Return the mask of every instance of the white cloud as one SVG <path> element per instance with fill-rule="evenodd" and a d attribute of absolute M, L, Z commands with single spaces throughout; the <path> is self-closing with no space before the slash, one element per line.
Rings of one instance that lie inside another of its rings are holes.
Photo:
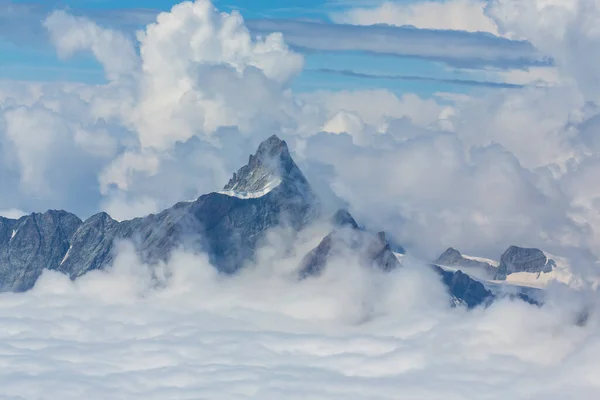
<path fill-rule="evenodd" d="M 600 45 L 600 32 L 595 21 L 600 17 L 600 7 L 596 1 L 579 0 L 575 1 L 547 0 L 529 0 L 525 1 L 509 0 L 495 0 L 490 2 L 489 14 L 496 21 L 502 32 L 511 37 L 519 36 L 526 39 L 542 52 L 554 59 L 558 70 L 565 79 L 575 80 L 580 90 L 588 100 L 597 102 L 600 91 L 600 86 L 598 78 L 598 68 L 600 61 L 597 50 Z"/>
<path fill-rule="evenodd" d="M 345 260 L 333 262 L 324 277 L 299 283 L 290 274 L 298 257 L 281 258 L 280 243 L 273 242 L 263 250 L 262 263 L 237 277 L 218 276 L 204 257 L 175 253 L 168 265 L 154 269 L 141 265 L 129 247 L 124 245 L 112 271 L 93 272 L 74 283 L 55 272 L 46 271 L 34 290 L 26 294 L 0 294 L 2 370 L 0 377 L 3 397 L 27 399 L 51 398 L 76 399 L 175 399 L 204 397 L 214 399 L 307 399 L 462 399 L 477 391 L 492 399 L 518 398 L 558 400 L 573 395 L 582 400 L 597 398 L 597 349 L 600 339 L 596 314 L 584 328 L 573 324 L 580 302 L 559 297 L 543 309 L 520 302 L 499 302 L 491 308 L 468 313 L 460 309 L 451 310 L 434 274 L 422 266 L 410 266 L 386 276 L 358 268 Z M 166 285 L 154 285 L 156 277 Z M 282 231 L 271 238 L 286 236 Z M 163 280 L 167 270 L 171 278 Z"/>
<path fill-rule="evenodd" d="M 102 204 L 102 209 L 110 215 L 114 220 L 121 221 L 130 220 L 139 217 L 157 213 L 162 211 L 158 205 L 156 200 L 148 196 L 142 196 L 131 199 L 127 197 L 126 193 L 118 192 L 115 195 L 108 197 L 106 201 Z"/>
<path fill-rule="evenodd" d="M 100 158 L 115 156 L 116 146 L 112 139 L 106 133 L 89 130 L 78 122 L 68 120 L 64 115 L 58 114 L 42 106 L 37 105 L 32 107 L 20 106 L 5 108 L 0 115 L 4 126 L 0 131 L 2 135 L 4 151 L 3 160 L 5 167 L 18 172 L 21 187 L 27 193 L 38 195 L 50 195 L 57 189 L 54 185 L 63 188 L 66 182 L 60 182 L 59 178 L 73 178 L 86 170 L 78 170 L 78 165 L 86 156 L 92 164 Z"/>
<path fill-rule="evenodd" d="M 410 25 L 421 29 L 450 30 L 473 32 L 485 32 L 515 40 L 529 39 L 536 47 L 548 56 L 556 56 L 555 52 L 550 50 L 547 46 L 540 46 L 540 41 L 559 35 L 560 29 L 555 29 L 555 24 L 548 21 L 546 17 L 540 18 L 538 13 L 546 14 L 542 9 L 552 7 L 557 10 L 564 5 L 570 12 L 577 8 L 573 6 L 574 2 L 562 2 L 541 1 L 533 9 L 525 2 L 515 1 L 459 0 L 445 0 L 441 1 L 428 1 L 402 2 L 386 1 L 374 7 L 365 8 L 354 7 L 342 12 L 332 14 L 332 20 L 338 23 L 364 25 L 386 24 L 396 26 Z M 525 69 L 487 68 L 470 70 L 476 78 L 479 74 L 486 80 L 522 85 L 555 85 L 560 79 L 559 72 L 552 66 L 530 66 Z M 514 25 L 517 20 L 534 19 L 532 25 L 524 21 L 522 30 Z M 545 26 L 548 32 L 532 35 L 535 26 Z M 569 12 L 557 12 L 556 17 L 564 21 Z"/>
<path fill-rule="evenodd" d="M 56 150 L 68 135 L 69 127 L 64 124 L 61 118 L 43 109 L 30 109 L 23 107 L 18 107 L 4 113 L 5 127 L 5 138 L 13 144 L 12 149 L 6 152 L 4 159 L 10 168 L 14 162 L 14 168 L 21 168 L 21 181 L 24 187 L 34 192 L 39 190 L 41 192 L 48 190 L 44 174 L 53 153 L 52 145 L 57 144 Z"/>
<path fill-rule="evenodd" d="M 436 123 L 441 115 L 447 107 L 443 107 L 432 99 L 424 99 L 412 93 L 408 93 L 398 97 L 388 90 L 378 89 L 373 90 L 326 92 L 317 92 L 302 96 L 306 101 L 320 105 L 327 113 L 328 118 L 341 111 L 358 114 L 365 123 L 376 126 L 386 122 L 391 119 L 408 118 L 418 126 L 429 126 Z"/>
<path fill-rule="evenodd" d="M 585 233 L 572 225 L 563 213 L 568 209 L 568 204 L 554 182 L 547 188 L 548 181 L 522 167 L 513 155 L 497 144 L 465 151 L 463 142 L 453 134 L 416 130 L 409 124 L 391 125 L 391 132 L 372 136 L 370 144 L 361 146 L 342 136 L 321 134 L 309 139 L 305 154 L 309 159 L 333 166 L 331 185 L 338 196 L 348 201 L 359 219 L 370 222 L 373 229 L 385 229 L 416 253 L 427 259 L 432 259 L 440 252 L 452 245 L 464 251 L 497 258 L 508 246 L 515 243 L 565 251 L 563 244 L 555 237 L 560 229 L 565 229 L 581 239 Z M 544 240 L 540 235 L 545 232 L 550 232 Z"/>
<path fill-rule="evenodd" d="M 558 87 L 553 90 L 526 89 L 518 92 L 507 92 L 473 100 L 465 104 L 456 119 L 455 128 L 458 136 L 470 145 L 487 145 L 493 143 L 499 143 L 515 155 L 523 166 L 532 170 L 540 167 L 551 166 L 555 169 L 564 171 L 571 160 L 577 160 L 584 156 L 585 150 L 578 142 L 578 131 L 575 127 L 586 118 L 580 111 L 584 106 L 584 101 L 579 92 L 567 87 Z"/>
<path fill-rule="evenodd" d="M 511 67 L 520 68 L 538 65 L 548 61 L 530 43 L 498 37 L 485 33 L 471 33 L 458 31 L 418 29 L 388 25 L 361 25 L 337 24 L 314 21 L 274 19 L 255 19 L 246 22 L 253 32 L 258 33 L 282 32 L 288 44 L 302 48 L 318 51 L 354 51 L 387 55 L 393 55 L 439 61 L 452 66 L 490 67 L 503 68 Z"/>
<path fill-rule="evenodd" d="M 78 51 L 89 50 L 103 64 L 108 80 L 114 80 L 134 74 L 138 71 L 139 60 L 133 44 L 130 40 L 118 31 L 107 29 L 103 29 L 88 19 L 81 17 L 75 17 L 63 11 L 54 11 L 43 23 L 50 33 L 51 39 L 62 57 L 67 57 Z"/>
<path fill-rule="evenodd" d="M 160 166 L 160 160 L 154 153 L 150 152 L 143 153 L 125 152 L 112 162 L 110 166 L 104 170 L 100 178 L 100 187 L 102 193 L 107 193 L 110 185 L 115 185 L 119 190 L 127 191 L 135 173 L 141 172 L 151 176 L 157 174 Z"/>
<path fill-rule="evenodd" d="M 23 211 L 18 209 L 8 209 L 6 210 L 0 210 L 0 216 L 5 218 L 12 219 L 17 219 L 27 214 Z"/>
<path fill-rule="evenodd" d="M 195 135 L 212 135 L 219 127 L 236 126 L 243 132 L 247 132 L 263 121 L 262 113 L 269 112 L 271 118 L 275 116 L 272 110 L 282 103 L 288 102 L 281 88 L 303 68 L 303 57 L 289 50 L 280 34 L 272 34 L 262 38 L 252 39 L 239 12 L 221 13 L 208 1 L 184 2 L 174 7 L 169 13 L 160 13 L 155 24 L 151 24 L 139 36 L 143 75 L 140 82 L 141 97 L 134 111 L 133 122 L 143 147 L 150 146 L 158 148 L 168 147 L 177 141 L 184 141 Z"/>
<path fill-rule="evenodd" d="M 486 15 L 485 11 L 487 2 L 482 0 L 447 0 L 443 1 L 418 1 L 409 3 L 401 2 L 386 1 L 373 8 L 352 8 L 346 11 L 332 14 L 333 22 L 360 25 L 388 24 L 398 26 L 409 25 L 424 29 L 457 30 L 472 32 L 487 32 L 495 35 L 499 35 L 498 29 L 494 21 Z"/>
<path fill-rule="evenodd" d="M 493 76 L 500 76 L 503 82 L 520 85 L 539 86 L 552 86 L 560 84 L 560 73 L 553 67 L 532 67 L 527 69 L 497 70 L 492 71 Z"/>

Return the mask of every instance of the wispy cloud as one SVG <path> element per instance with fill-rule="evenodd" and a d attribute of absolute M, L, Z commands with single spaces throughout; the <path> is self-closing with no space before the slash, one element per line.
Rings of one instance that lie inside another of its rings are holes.
<path fill-rule="evenodd" d="M 141 264 L 129 247 L 121 251 L 111 271 L 95 271 L 75 282 L 48 270 L 32 293 L 0 295 L 0 311 L 3 364 L 0 382 L 4 399 L 114 399 L 153 400 L 203 398 L 215 400 L 247 399 L 396 400 L 419 399 L 465 399 L 467 391 L 485 393 L 487 399 L 597 399 L 598 348 L 600 344 L 597 317 L 593 314 L 588 328 L 577 328 L 573 322 L 578 299 L 565 298 L 543 308 L 507 301 L 471 313 L 447 308 L 448 299 L 436 277 L 420 266 L 409 266 L 384 277 L 341 257 L 330 264 L 323 277 L 299 283 L 288 276 L 297 260 L 281 257 L 281 246 L 274 240 L 256 267 L 237 277 L 220 277 L 203 256 L 177 253 L 167 265 L 154 268 Z M 157 285 L 153 276 L 169 276 Z"/>
<path fill-rule="evenodd" d="M 434 82 L 469 86 L 493 88 L 503 88 L 507 89 L 516 88 L 522 88 L 526 85 L 501 82 L 485 81 L 481 81 L 466 79 L 459 79 L 441 78 L 421 76 L 411 75 L 390 75 L 370 74 L 358 72 L 350 70 L 338 70 L 324 68 L 308 70 L 327 74 L 342 75 L 354 78 L 372 79 L 379 80 L 390 80 L 411 81 Z"/>
<path fill-rule="evenodd" d="M 517 68 L 529 66 L 549 65 L 553 63 L 549 58 L 542 56 L 529 42 L 511 40 L 484 33 L 473 33 L 460 31 L 421 29 L 410 27 L 399 27 L 384 25 L 361 26 L 336 24 L 307 21 L 275 19 L 247 20 L 248 27 L 256 34 L 264 34 L 272 32 L 281 32 L 290 45 L 309 51 L 356 51 L 405 57 L 414 57 L 444 62 L 450 65 L 472 68 L 490 66 L 498 68 Z"/>

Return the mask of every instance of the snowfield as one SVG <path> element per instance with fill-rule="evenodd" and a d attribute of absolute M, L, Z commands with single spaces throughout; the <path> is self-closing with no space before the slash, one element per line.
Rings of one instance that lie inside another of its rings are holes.
<path fill-rule="evenodd" d="M 274 179 L 266 184 L 262 190 L 253 191 L 251 192 L 247 192 L 232 190 L 225 190 L 217 192 L 217 193 L 225 195 L 232 197 L 236 197 L 242 199 L 250 199 L 263 197 L 279 186 L 282 183 L 281 179 Z"/>

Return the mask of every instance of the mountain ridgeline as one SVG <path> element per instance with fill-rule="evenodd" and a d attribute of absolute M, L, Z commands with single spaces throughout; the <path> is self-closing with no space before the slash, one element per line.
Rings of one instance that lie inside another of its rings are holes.
<path fill-rule="evenodd" d="M 323 216 L 318 198 L 292 158 L 286 143 L 274 135 L 262 143 L 246 165 L 237 172 L 221 192 L 204 195 L 192 202 L 181 202 L 160 213 L 127 221 L 118 222 L 105 213 L 99 213 L 84 221 L 72 214 L 62 211 L 49 211 L 43 214 L 32 214 L 16 220 L 0 217 L 0 290 L 20 292 L 31 289 L 44 270 L 60 271 L 74 280 L 90 271 L 108 268 L 112 264 L 116 251 L 116 242 L 130 240 L 143 261 L 150 264 L 166 260 L 172 250 L 179 249 L 194 252 L 205 252 L 216 269 L 224 274 L 234 274 L 252 260 L 259 245 L 269 229 L 283 225 L 299 231 Z M 342 209 L 332 217 L 333 230 L 299 265 L 299 281 L 320 275 L 330 259 L 345 252 L 367 268 L 377 268 L 387 272 L 402 266 L 383 232 L 375 233 L 362 230 L 350 214 Z M 455 304 L 464 304 L 471 307 L 488 302 L 494 297 L 481 283 L 461 274 L 438 270 Z"/>
<path fill-rule="evenodd" d="M 450 248 L 440 255 L 434 263 L 439 266 L 454 267 L 462 268 L 468 270 L 478 270 L 483 273 L 487 279 L 499 281 L 505 281 L 513 275 L 520 274 L 529 274 L 539 276 L 546 274 L 550 274 L 558 268 L 557 262 L 552 258 L 541 250 L 534 248 L 524 248 L 515 246 L 511 246 L 500 256 L 500 262 L 482 258 L 466 256 L 462 254 L 454 248 Z"/>

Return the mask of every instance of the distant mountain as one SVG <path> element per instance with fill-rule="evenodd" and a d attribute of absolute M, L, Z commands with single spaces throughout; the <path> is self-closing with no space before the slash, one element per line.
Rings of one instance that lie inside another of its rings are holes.
<path fill-rule="evenodd" d="M 523 292 L 525 288 L 542 289 L 554 282 L 559 282 L 575 288 L 579 287 L 583 284 L 582 280 L 576 277 L 571 268 L 570 263 L 567 259 L 550 255 L 542 250 L 534 248 L 524 248 L 516 246 L 510 246 L 501 256 L 499 262 L 483 258 L 462 255 L 458 250 L 451 248 L 445 251 L 434 263 L 446 270 L 459 270 L 483 282 L 489 287 L 497 288 L 497 284 L 510 285 L 521 288 Z"/>
<path fill-rule="evenodd" d="M 501 257 L 500 264 L 495 279 L 498 280 L 506 280 L 507 276 L 513 274 L 522 272 L 535 274 L 546 273 L 551 273 L 556 266 L 556 262 L 552 259 L 548 258 L 544 252 L 535 248 L 523 248 L 511 245 Z"/>
<path fill-rule="evenodd" d="M 443 283 L 447 286 L 452 298 L 453 305 L 457 306 L 464 305 L 469 308 L 473 308 L 480 305 L 489 305 L 495 297 L 491 291 L 480 282 L 471 278 L 470 276 L 460 271 L 451 271 L 445 270 L 435 265 L 434 268 L 442 277 Z"/>
<path fill-rule="evenodd" d="M 498 263 L 487 259 L 463 255 L 457 250 L 451 247 L 441 254 L 434 263 L 438 265 L 450 267 L 457 267 L 465 269 L 475 269 L 486 273 L 491 278 L 496 275 L 498 267 Z"/>
<path fill-rule="evenodd" d="M 305 256 L 300 267 L 300 274 L 301 278 L 319 275 L 324 269 L 327 263 L 336 257 L 353 257 L 366 267 L 374 267 L 388 272 L 401 266 L 396 256 L 392 250 L 383 231 L 376 234 L 362 231 L 352 216 L 346 210 L 339 210 L 332 219 L 334 230 L 322 240 L 317 247 Z"/>

